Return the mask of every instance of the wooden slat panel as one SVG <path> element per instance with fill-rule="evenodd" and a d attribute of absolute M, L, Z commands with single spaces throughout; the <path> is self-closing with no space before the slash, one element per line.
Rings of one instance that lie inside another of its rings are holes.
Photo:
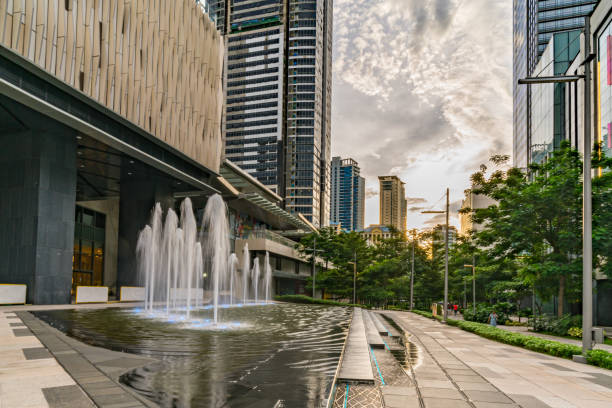
<path fill-rule="evenodd" d="M 219 125 L 222 111 L 222 80 L 223 44 L 213 24 L 191 0 L 160 1 L 156 0 L 72 0 L 66 4 L 64 0 L 15 0 L 10 3 L 0 0 L 0 41 L 60 78 L 199 162 L 214 169 L 218 169 L 221 140 Z"/>

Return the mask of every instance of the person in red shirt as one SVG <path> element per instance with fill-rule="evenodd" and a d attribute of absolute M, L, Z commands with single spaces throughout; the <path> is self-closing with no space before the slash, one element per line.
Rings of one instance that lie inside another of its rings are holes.
<path fill-rule="evenodd" d="M 456 304 L 453 305 L 454 314 L 456 317 L 458 310 L 458 305 Z"/>

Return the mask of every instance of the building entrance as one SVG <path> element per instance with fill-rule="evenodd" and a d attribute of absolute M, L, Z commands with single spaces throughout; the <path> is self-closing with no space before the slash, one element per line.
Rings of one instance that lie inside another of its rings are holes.
<path fill-rule="evenodd" d="M 104 263 L 105 231 L 106 215 L 77 205 L 75 211 L 75 221 L 74 244 L 72 275 L 72 284 L 71 295 L 75 296 L 76 290 L 76 286 L 102 286 L 104 279 Z"/>

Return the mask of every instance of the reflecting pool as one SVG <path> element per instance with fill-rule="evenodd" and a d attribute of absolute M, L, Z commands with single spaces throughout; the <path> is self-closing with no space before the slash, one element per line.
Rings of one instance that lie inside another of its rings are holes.
<path fill-rule="evenodd" d="M 163 407 L 318 407 L 327 397 L 339 358 L 351 313 L 351 308 L 293 304 L 268 304 L 268 305 L 226 308 L 223 312 L 225 325 L 216 326 L 208 324 L 213 317 L 211 309 L 194 311 L 189 322 L 173 321 L 146 316 L 134 309 L 63 310 L 39 312 L 34 314 L 71 336 L 86 343 L 115 350 L 149 356 L 160 361 L 122 375 L 121 382 Z"/>

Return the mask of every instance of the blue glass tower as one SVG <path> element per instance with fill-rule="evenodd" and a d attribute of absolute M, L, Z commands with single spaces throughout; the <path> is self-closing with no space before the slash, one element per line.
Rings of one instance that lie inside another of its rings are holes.
<path fill-rule="evenodd" d="M 360 176 L 360 169 L 357 162 L 352 159 L 342 159 L 339 157 L 333 157 L 331 164 L 331 200 L 330 223 L 335 224 L 340 224 L 341 229 L 345 231 L 357 231 L 364 229 L 365 185 L 365 179 Z"/>

